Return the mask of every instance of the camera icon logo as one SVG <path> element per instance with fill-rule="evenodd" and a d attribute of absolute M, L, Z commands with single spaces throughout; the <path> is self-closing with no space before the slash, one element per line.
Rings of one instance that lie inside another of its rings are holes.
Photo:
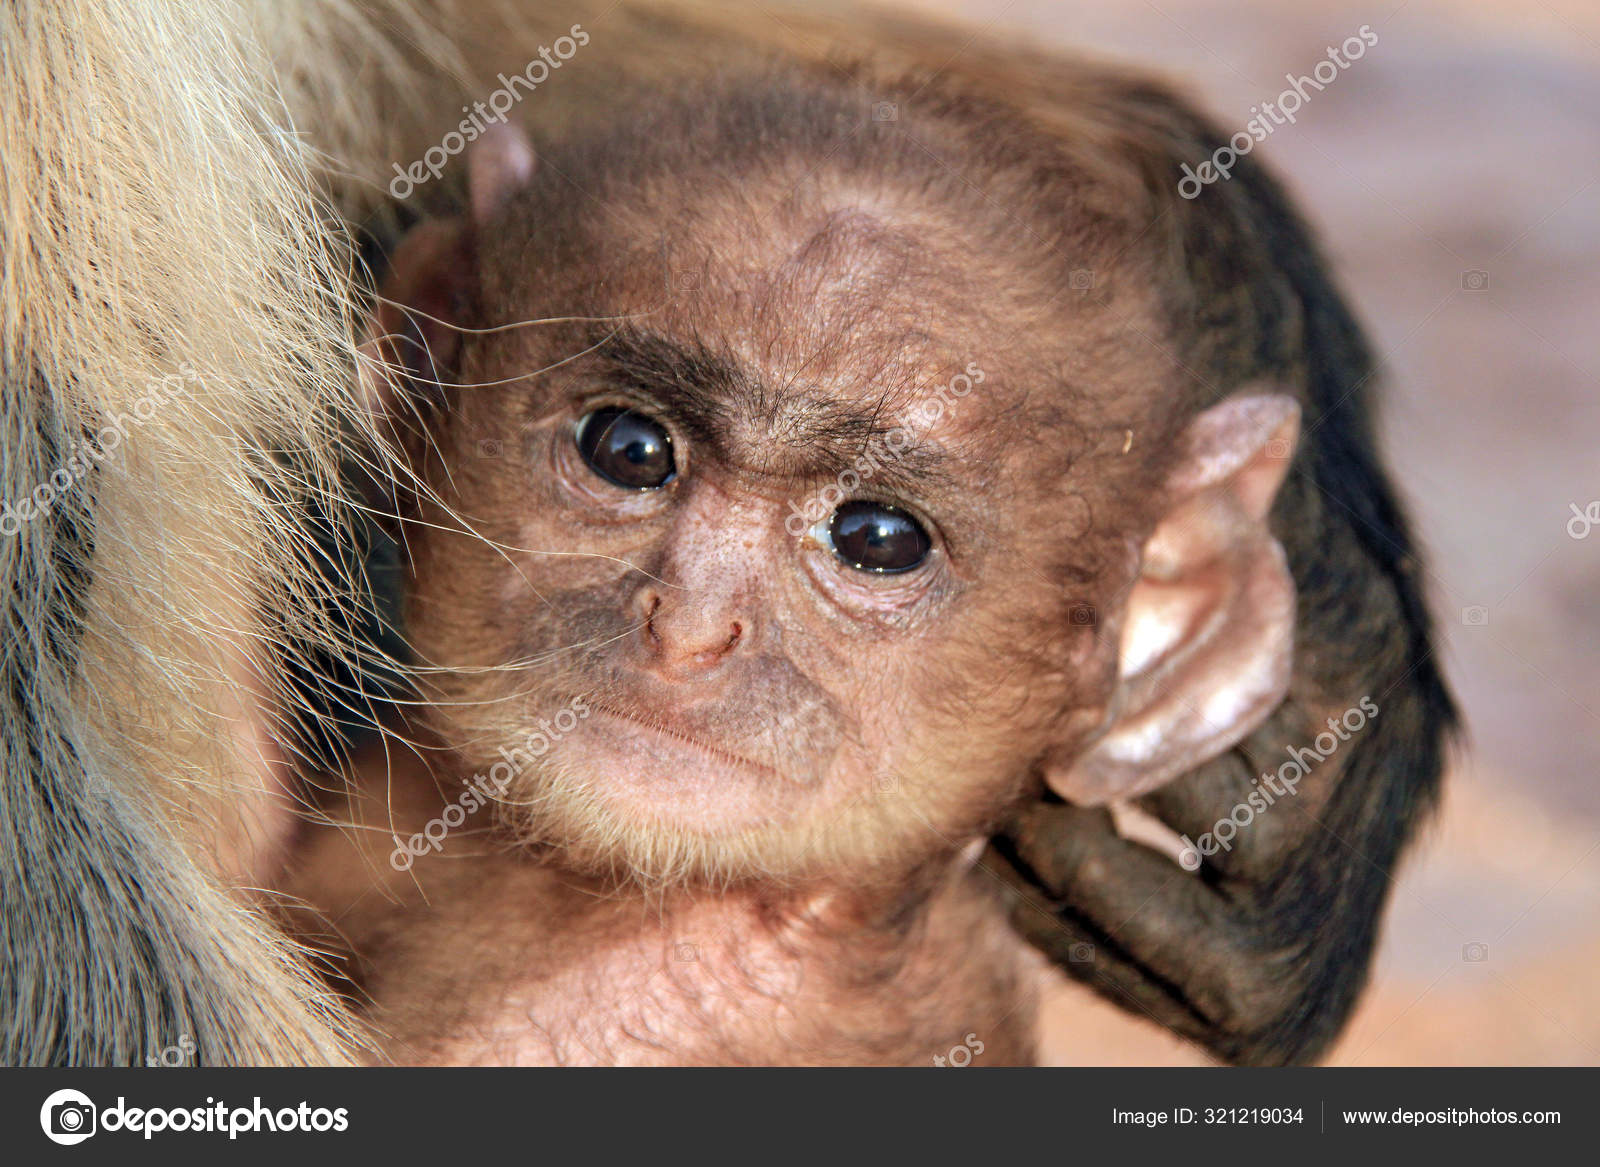
<path fill-rule="evenodd" d="M 1486 607 L 1476 605 L 1463 608 L 1461 615 L 1462 623 L 1467 626 L 1486 626 L 1489 622 L 1489 612 Z"/>
<path fill-rule="evenodd" d="M 1078 942 L 1071 945 L 1068 950 L 1068 957 L 1070 963 L 1095 963 L 1095 945 L 1085 942 Z"/>
<path fill-rule="evenodd" d="M 1094 606 L 1087 604 L 1077 604 L 1070 609 L 1069 618 L 1071 625 L 1081 627 L 1092 626 L 1097 623 L 1097 613 Z"/>
<path fill-rule="evenodd" d="M 1476 963 L 1483 963 L 1489 960 L 1489 946 L 1482 942 L 1469 942 L 1463 946 L 1462 953 L 1463 962 Z"/>
<path fill-rule="evenodd" d="M 97 1128 L 97 1107 L 84 1093 L 70 1089 L 62 1089 L 48 1095 L 41 1108 L 40 1120 L 44 1135 L 59 1145 L 75 1145 L 94 1135 Z"/>
<path fill-rule="evenodd" d="M 1463 272 L 1461 279 L 1463 289 L 1469 291 L 1480 291 L 1487 290 L 1490 285 L 1490 277 L 1488 272 L 1480 269 L 1474 269 Z"/>
<path fill-rule="evenodd" d="M 1266 457 L 1273 460 L 1286 460 L 1291 456 L 1292 450 L 1291 444 L 1287 439 L 1275 438 L 1268 441 L 1265 448 Z"/>
<path fill-rule="evenodd" d="M 477 442 L 477 453 L 479 457 L 489 459 L 497 459 L 502 457 L 504 453 L 504 442 L 499 439 L 483 439 Z"/>
<path fill-rule="evenodd" d="M 1086 293 L 1094 288 L 1096 282 L 1094 270 L 1089 269 L 1075 269 L 1068 273 L 1068 286 L 1070 290 Z"/>
<path fill-rule="evenodd" d="M 882 122 L 897 121 L 899 107 L 897 103 L 887 102 L 876 102 L 872 107 L 872 117 L 874 121 Z"/>
<path fill-rule="evenodd" d="M 674 960 L 680 962 L 697 962 L 699 958 L 697 945 L 690 943 L 676 943 L 674 947 Z"/>

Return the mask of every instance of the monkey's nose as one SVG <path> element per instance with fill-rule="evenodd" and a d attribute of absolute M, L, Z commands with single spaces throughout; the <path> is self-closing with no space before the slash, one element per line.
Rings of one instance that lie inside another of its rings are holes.
<path fill-rule="evenodd" d="M 665 674 L 690 676 L 712 672 L 747 639 L 748 616 L 731 614 L 725 605 L 703 603 L 692 597 L 675 597 L 668 601 L 655 589 L 646 589 L 635 599 L 643 621 L 640 633 L 643 650 L 651 665 Z"/>

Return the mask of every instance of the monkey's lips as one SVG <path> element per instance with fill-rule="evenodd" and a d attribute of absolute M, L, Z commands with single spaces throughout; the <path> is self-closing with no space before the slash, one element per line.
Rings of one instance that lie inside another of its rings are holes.
<path fill-rule="evenodd" d="M 629 818 L 712 835 L 778 822 L 801 812 L 809 802 L 805 789 L 815 785 L 813 774 L 779 767 L 752 756 L 750 747 L 730 748 L 729 735 L 692 719 L 593 701 L 593 714 L 572 747 L 593 794 Z"/>
<path fill-rule="evenodd" d="M 646 715 L 636 714 L 603 704 L 595 704 L 595 712 L 613 720 L 625 723 L 631 728 L 641 728 L 658 737 L 665 739 L 668 745 L 683 747 L 700 753 L 713 763 L 745 768 L 769 779 L 779 779 L 780 775 L 777 769 L 736 752 L 719 747 L 692 733 Z"/>

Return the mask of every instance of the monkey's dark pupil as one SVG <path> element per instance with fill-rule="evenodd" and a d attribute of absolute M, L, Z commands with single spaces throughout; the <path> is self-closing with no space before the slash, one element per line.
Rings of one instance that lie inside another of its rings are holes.
<path fill-rule="evenodd" d="M 835 552 L 846 562 L 859 570 L 886 573 L 909 571 L 923 563 L 931 548 L 931 539 L 921 525 L 908 513 L 892 506 L 864 500 L 843 503 L 835 512 L 830 522 L 830 534 Z"/>
<path fill-rule="evenodd" d="M 642 490 L 660 488 L 674 477 L 675 469 L 670 436 L 662 426 L 644 414 L 622 408 L 608 407 L 589 414 L 579 424 L 575 440 L 586 463 L 601 477 L 618 486 Z"/>

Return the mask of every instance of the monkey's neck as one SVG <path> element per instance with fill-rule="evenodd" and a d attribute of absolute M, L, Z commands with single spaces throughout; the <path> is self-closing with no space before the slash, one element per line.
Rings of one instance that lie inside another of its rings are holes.
<path fill-rule="evenodd" d="M 542 879 L 527 879 L 540 903 L 522 932 L 522 956 L 480 997 L 477 1032 L 494 1032 L 499 1044 L 484 1046 L 456 1035 L 440 1053 L 448 1060 L 622 1064 L 931 1064 L 974 1033 L 990 1063 L 1027 1060 L 1031 1009 L 1023 1007 L 1013 940 L 983 899 L 964 881 L 903 911 L 895 923 L 872 917 L 826 893 L 779 899 L 756 893 L 680 892 L 657 902 L 597 897 L 594 886 L 547 868 Z M 462 962 L 469 975 L 482 974 L 478 961 Z"/>
<path fill-rule="evenodd" d="M 391 766 L 381 778 L 390 795 L 382 816 L 357 796 L 352 817 L 373 830 L 323 830 L 307 845 L 288 889 L 321 909 L 352 956 L 351 979 L 358 982 L 385 1061 L 446 1064 L 944 1064 L 1023 1063 L 1032 1059 L 1033 967 L 981 877 L 955 862 L 898 888 L 817 887 L 802 893 L 761 889 L 629 894 L 517 852 L 466 843 L 423 855 L 403 874 L 390 865 L 391 814 L 413 817 Z"/>

